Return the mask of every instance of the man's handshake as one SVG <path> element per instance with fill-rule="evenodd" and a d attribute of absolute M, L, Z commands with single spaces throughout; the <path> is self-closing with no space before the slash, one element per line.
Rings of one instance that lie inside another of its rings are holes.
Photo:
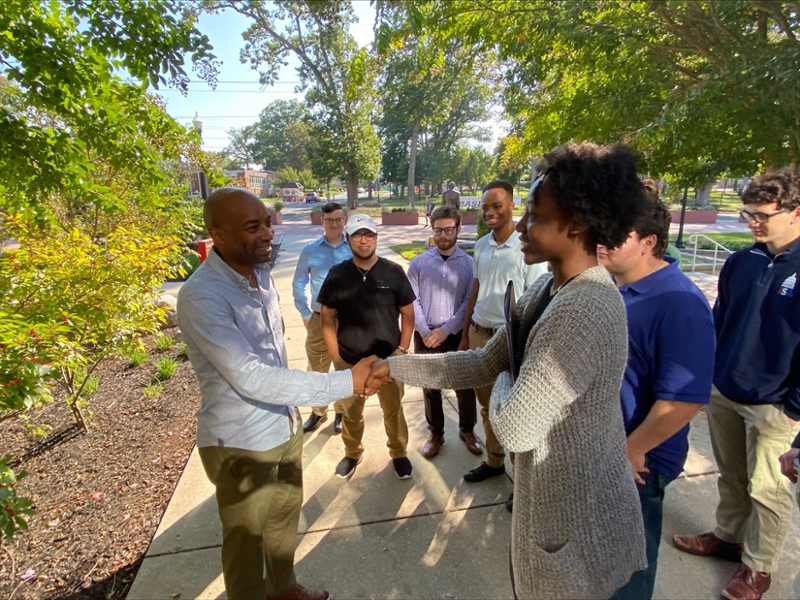
<path fill-rule="evenodd" d="M 389 374 L 389 366 L 387 360 L 381 360 L 375 356 L 370 356 L 359 361 L 351 370 L 354 392 L 366 398 L 380 390 L 384 386 L 394 381 Z"/>

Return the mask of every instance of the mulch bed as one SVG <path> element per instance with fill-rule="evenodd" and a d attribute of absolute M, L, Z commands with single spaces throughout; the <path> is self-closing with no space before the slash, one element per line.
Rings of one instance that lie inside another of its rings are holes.
<path fill-rule="evenodd" d="M 153 337 L 145 341 L 151 357 L 140 367 L 132 367 L 124 360 L 111 360 L 100 365 L 96 371 L 102 383 L 89 400 L 88 407 L 94 414 L 87 434 L 75 426 L 65 403 L 59 400 L 35 412 L 32 422 L 49 424 L 53 428 L 47 440 L 33 439 L 26 432 L 25 424 L 17 419 L 0 424 L 1 455 L 10 454 L 18 459 L 14 470 L 25 469 L 30 475 L 18 485 L 18 495 L 33 498 L 37 512 L 29 521 L 29 532 L 18 531 L 13 542 L 0 548 L 0 597 L 14 600 L 54 598 L 65 599 L 101 598 L 124 599 L 127 593 L 195 443 L 195 412 L 199 405 L 199 392 L 190 364 L 175 346 L 162 352 L 156 349 Z M 163 384 L 163 395 L 152 399 L 144 398 L 144 386 L 155 378 L 154 362 L 167 355 L 179 359 L 175 374 Z"/>

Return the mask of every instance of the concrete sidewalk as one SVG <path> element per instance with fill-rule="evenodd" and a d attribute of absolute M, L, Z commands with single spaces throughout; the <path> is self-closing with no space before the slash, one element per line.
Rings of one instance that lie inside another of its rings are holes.
<path fill-rule="evenodd" d="M 414 467 L 413 479 L 402 481 L 395 478 L 386 447 L 380 407 L 375 396 L 366 403 L 365 456 L 349 483 L 333 477 L 334 467 L 343 455 L 342 441 L 332 433 L 332 416 L 318 431 L 306 436 L 304 498 L 296 558 L 297 579 L 306 587 L 328 589 L 334 598 L 512 598 L 508 569 L 511 517 L 503 505 L 513 486 L 510 476 L 497 477 L 478 484 L 465 484 L 461 474 L 478 465 L 481 458 L 470 455 L 458 438 L 457 404 L 453 392 L 446 393 L 446 444 L 432 462 L 418 454 L 427 434 L 421 390 L 407 386 L 403 403 L 410 434 L 409 457 Z M 196 449 L 192 454 L 128 596 L 131 600 L 165 598 L 225 598 L 220 561 L 221 531 L 212 487 L 205 477 Z M 691 435 L 691 450 L 684 474 L 668 488 L 656 598 L 715 598 L 737 566 L 733 563 L 687 555 L 674 550 L 669 540 L 676 533 L 708 531 L 713 526 L 717 475 L 711 452 L 704 412 L 695 417 Z M 291 299 L 291 280 L 299 250 L 322 233 L 299 209 L 283 216 L 286 224 L 275 229 L 284 236 L 282 250 L 273 273 L 280 295 L 291 367 L 305 369 L 304 328 Z M 800 518 L 795 514 L 789 539 L 766 599 L 788 598 L 792 580 L 800 565 Z M 419 227 L 379 227 L 379 253 L 407 267 L 406 261 L 387 248 L 390 244 L 425 239 L 429 230 Z M 475 433 L 483 440 L 481 423 Z"/>

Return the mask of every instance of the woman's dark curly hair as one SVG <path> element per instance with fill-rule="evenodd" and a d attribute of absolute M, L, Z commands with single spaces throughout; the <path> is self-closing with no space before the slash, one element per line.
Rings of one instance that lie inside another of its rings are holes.
<path fill-rule="evenodd" d="M 585 227 L 584 241 L 587 252 L 594 253 L 598 244 L 611 248 L 619 247 L 626 241 L 638 218 L 646 193 L 643 183 L 638 176 L 636 168 L 637 158 L 633 149 L 625 145 L 605 146 L 586 142 L 559 146 L 544 156 L 548 172 L 547 179 L 552 188 L 559 210 L 576 224 Z"/>
<path fill-rule="evenodd" d="M 800 206 L 800 171 L 787 168 L 764 174 L 753 180 L 745 189 L 742 195 L 742 204 L 748 204 L 752 203 L 761 204 L 777 203 L 779 208 L 793 210 Z"/>

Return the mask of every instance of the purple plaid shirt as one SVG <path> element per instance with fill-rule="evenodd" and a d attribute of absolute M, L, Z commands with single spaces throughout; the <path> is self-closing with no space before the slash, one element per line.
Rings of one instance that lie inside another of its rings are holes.
<path fill-rule="evenodd" d="M 433 329 L 440 327 L 449 336 L 462 330 L 467 306 L 473 285 L 473 259 L 459 248 L 445 262 L 435 247 L 413 259 L 408 269 L 407 275 L 417 299 L 413 302 L 415 317 L 415 330 L 424 337 Z"/>

